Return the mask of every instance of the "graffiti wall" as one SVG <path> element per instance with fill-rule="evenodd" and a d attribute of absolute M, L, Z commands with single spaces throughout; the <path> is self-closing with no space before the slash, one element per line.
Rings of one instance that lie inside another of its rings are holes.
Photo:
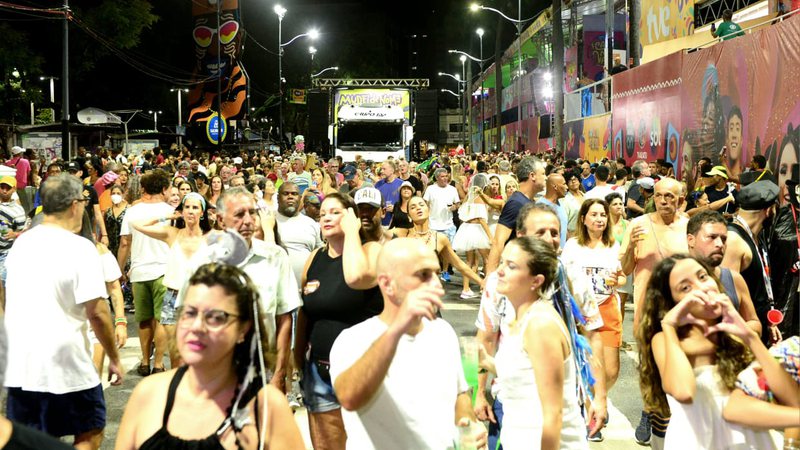
<path fill-rule="evenodd" d="M 641 16 L 639 22 L 639 27 L 641 44 L 646 46 L 655 43 L 690 35 L 694 32 L 694 0 L 640 0 L 641 8 Z"/>
<path fill-rule="evenodd" d="M 596 162 L 609 155 L 611 144 L 610 138 L 611 134 L 611 114 L 605 114 L 565 123 L 563 131 L 564 141 L 565 157 L 571 159 L 581 158 L 592 162 Z"/>
<path fill-rule="evenodd" d="M 800 91 L 796 87 L 800 72 L 800 19 L 793 18 L 756 32 L 689 54 L 678 53 L 614 76 L 613 156 L 623 156 L 629 163 L 637 159 L 664 159 L 673 162 L 676 172 L 685 178 L 696 176 L 691 172 L 695 162 L 704 157 L 710 158 L 713 164 L 725 164 L 734 177 L 746 168 L 755 154 L 764 155 L 781 183 L 787 178 L 792 164 L 797 162 L 800 145 Z"/>

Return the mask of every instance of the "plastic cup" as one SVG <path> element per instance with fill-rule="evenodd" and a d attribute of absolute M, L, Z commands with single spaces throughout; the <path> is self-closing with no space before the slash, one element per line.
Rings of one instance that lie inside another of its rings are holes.
<path fill-rule="evenodd" d="M 783 313 L 779 310 L 772 308 L 767 312 L 767 318 L 770 324 L 774 325 L 778 325 L 782 322 L 784 317 Z"/>

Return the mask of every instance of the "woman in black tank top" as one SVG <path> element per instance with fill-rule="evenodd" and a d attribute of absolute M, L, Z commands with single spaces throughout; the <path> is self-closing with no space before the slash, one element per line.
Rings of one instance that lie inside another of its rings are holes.
<path fill-rule="evenodd" d="M 168 372 L 151 375 L 137 386 L 129 400 L 117 434 L 116 449 L 165 449 L 198 450 L 256 448 L 263 436 L 265 448 L 280 449 L 303 449 L 304 444 L 283 393 L 269 385 L 263 387 L 272 366 L 264 367 L 263 361 L 273 362 L 273 358 L 259 353 L 266 347 L 264 317 L 259 305 L 258 290 L 244 273 L 236 267 L 212 263 L 200 267 L 191 277 L 178 313 L 176 339 L 180 355 L 186 365 Z"/>
<path fill-rule="evenodd" d="M 375 242 L 362 243 L 359 237 L 360 221 L 354 213 L 356 206 L 350 197 L 337 193 L 330 193 L 320 207 L 320 225 L 322 237 L 327 243 L 325 247 L 315 250 L 307 261 L 301 281 L 304 301 L 298 319 L 296 348 L 304 362 L 302 381 L 312 440 L 313 448 L 344 448 L 346 439 L 340 406 L 334 392 L 329 372 L 329 354 L 335 340 L 343 330 L 381 313 L 383 309 L 383 298 L 377 285 L 375 266 L 381 245 Z"/>

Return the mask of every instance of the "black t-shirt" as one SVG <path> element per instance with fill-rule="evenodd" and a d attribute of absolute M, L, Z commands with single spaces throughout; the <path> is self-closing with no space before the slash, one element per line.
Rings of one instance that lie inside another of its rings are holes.
<path fill-rule="evenodd" d="M 327 248 L 323 247 L 315 255 L 308 269 L 306 284 L 303 289 L 303 311 L 307 318 L 306 336 L 311 346 L 311 360 L 328 363 L 330 350 L 335 340 L 343 330 L 381 313 L 383 309 L 383 300 L 380 290 L 377 286 L 366 290 L 356 290 L 349 287 L 344 278 L 342 256 L 331 258 L 328 254 Z"/>
<path fill-rule="evenodd" d="M 401 208 L 401 202 L 397 202 L 394 206 L 392 220 L 388 228 L 398 228 L 409 229 L 413 227 L 413 223 L 408 215 L 407 211 L 403 211 Z"/>
<path fill-rule="evenodd" d="M 83 185 L 82 197 L 90 199 L 86 203 L 85 207 L 90 220 L 93 227 L 95 226 L 94 205 L 99 205 L 99 199 L 96 191 L 93 186 L 89 185 Z"/>
<path fill-rule="evenodd" d="M 412 184 L 413 187 L 415 191 L 415 196 L 417 192 L 424 193 L 424 187 L 421 181 L 416 177 L 412 175 L 410 175 L 408 179 L 404 179 L 403 182 L 407 181 Z"/>
<path fill-rule="evenodd" d="M 12 422 L 12 432 L 8 442 L 1 450 L 71 450 L 73 447 L 61 442 L 57 439 L 37 430 Z"/>
<path fill-rule="evenodd" d="M 738 198 L 738 192 L 730 186 L 726 185 L 725 189 L 721 191 L 717 190 L 714 186 L 707 186 L 704 191 L 707 196 L 710 203 L 726 198 L 729 194 L 733 194 L 734 199 Z M 733 202 L 729 202 L 717 211 L 724 214 L 734 214 L 738 208 L 736 200 Z"/>
<path fill-rule="evenodd" d="M 644 197 L 641 193 L 640 188 L 638 184 L 634 182 L 627 192 L 627 199 L 632 199 L 636 204 L 642 208 L 646 207 L 645 206 L 645 201 Z M 641 215 L 641 213 L 632 210 L 626 207 L 627 215 L 628 219 L 632 219 Z"/>
<path fill-rule="evenodd" d="M 504 205 L 499 218 L 498 223 L 503 225 L 512 230 L 508 240 L 513 240 L 516 236 L 516 222 L 520 211 L 526 204 L 531 203 L 531 200 L 519 191 L 515 191 Z"/>

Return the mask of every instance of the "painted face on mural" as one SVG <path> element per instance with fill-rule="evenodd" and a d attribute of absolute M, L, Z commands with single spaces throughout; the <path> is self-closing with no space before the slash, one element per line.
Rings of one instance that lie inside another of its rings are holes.
<path fill-rule="evenodd" d="M 215 76 L 218 70 L 222 71 L 223 75 L 231 74 L 232 66 L 238 58 L 241 38 L 238 5 L 238 0 L 228 0 L 223 2 L 220 17 L 220 30 L 217 29 L 216 11 L 201 11 L 205 8 L 199 7 L 195 10 L 194 19 L 193 38 L 195 45 L 195 52 L 197 60 L 197 71 L 205 77 Z M 217 48 L 218 39 L 222 57 L 221 55 L 218 68 Z M 216 8 L 209 2 L 208 8 Z"/>
<path fill-rule="evenodd" d="M 728 120 L 726 145 L 728 150 L 728 157 L 730 162 L 738 162 L 742 157 L 742 146 L 743 134 L 742 127 L 743 125 L 741 116 L 736 114 L 731 113 L 731 114 Z"/>

